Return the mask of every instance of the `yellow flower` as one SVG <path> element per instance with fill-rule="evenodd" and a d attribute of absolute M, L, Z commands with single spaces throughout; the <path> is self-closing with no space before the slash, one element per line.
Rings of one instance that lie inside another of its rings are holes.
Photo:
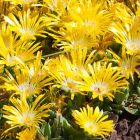
<path fill-rule="evenodd" d="M 111 66 L 111 63 L 107 65 L 107 63 L 104 63 L 102 66 L 101 62 L 94 62 L 93 66 L 90 64 L 88 65 L 89 71 L 83 69 L 81 72 L 81 78 L 83 78 L 83 84 L 78 87 L 83 91 L 93 92 L 92 93 L 92 97 L 93 99 L 98 97 L 99 99 L 99 100 L 103 101 L 103 98 L 106 97 L 107 97 L 112 101 L 114 97 L 113 92 L 117 92 L 116 91 L 125 87 L 126 87 L 127 83 L 127 81 L 125 79 L 116 68 Z"/>
<path fill-rule="evenodd" d="M 78 85 L 81 83 L 82 79 L 79 74 L 82 68 L 83 69 L 88 69 L 88 64 L 93 62 L 94 58 L 94 55 L 95 51 L 90 52 L 89 54 L 88 49 L 89 48 L 76 48 L 78 49 L 73 49 L 65 55 L 59 55 L 61 56 L 54 58 L 56 59 L 51 59 L 49 63 L 48 64 L 48 70 L 51 76 L 56 80 L 55 82 L 55 86 L 64 90 L 67 91 L 71 92 L 71 98 L 73 99 L 75 94 L 80 92 L 82 95 L 80 88 L 78 88 Z M 55 70 L 54 68 L 55 66 Z"/>
<path fill-rule="evenodd" d="M 121 57 L 114 53 L 115 52 L 109 51 L 112 55 L 113 53 L 113 61 L 117 62 L 118 66 L 118 70 L 120 70 L 121 74 L 125 75 L 125 76 L 128 80 L 130 76 L 133 80 L 133 74 L 136 73 L 139 75 L 140 74 L 137 68 L 140 64 L 139 59 L 140 61 L 140 56 L 137 54 L 130 55 L 126 54 L 126 52 L 127 51 L 123 50 L 122 51 Z"/>
<path fill-rule="evenodd" d="M 71 17 L 74 24 L 75 25 L 79 26 L 83 26 L 85 28 L 90 32 L 97 35 L 97 36 L 103 34 L 107 31 L 110 24 L 111 24 L 112 18 L 112 14 L 111 14 L 106 10 L 105 9 L 105 5 L 104 1 L 92 0 L 78 0 L 79 4 L 74 7 L 70 12 Z"/>
<path fill-rule="evenodd" d="M 130 17 L 125 20 L 124 17 L 126 16 L 122 16 L 122 20 L 121 21 L 117 21 L 113 23 L 110 29 L 114 34 L 114 38 L 116 42 L 122 44 L 123 47 L 126 48 L 128 54 L 132 55 L 133 54 L 139 54 L 140 52 L 140 29 L 139 26 L 140 28 L 139 18 L 137 14 L 136 16 L 129 14 L 129 13 L 128 11 L 129 16 Z M 119 16 L 119 13 L 118 14 Z"/>
<path fill-rule="evenodd" d="M 35 40 L 37 35 L 38 36 L 45 37 L 44 33 L 45 34 L 46 33 L 44 29 L 47 27 L 47 23 L 45 22 L 44 21 L 42 17 L 39 16 L 41 15 L 34 13 L 36 12 L 32 12 L 29 10 L 23 12 L 19 11 L 18 12 L 16 16 L 11 13 L 10 12 L 9 16 L 5 16 L 5 20 L 9 23 L 11 30 L 18 34 L 21 38 L 23 40 Z"/>
<path fill-rule="evenodd" d="M 111 24 L 112 18 L 112 14 L 111 14 L 106 10 L 105 9 L 105 4 L 103 1 L 91 0 L 82 0 L 78 1 L 72 1 L 73 5 L 65 8 L 66 12 L 65 19 L 66 17 L 67 21 L 62 22 L 59 16 L 54 16 L 57 20 L 61 22 L 59 26 L 59 23 L 56 25 L 60 28 L 53 28 L 49 30 L 51 30 L 48 34 L 52 36 L 55 40 L 56 38 L 56 43 L 62 48 L 66 49 L 70 49 L 75 48 L 80 46 L 81 48 L 86 47 L 90 48 L 95 46 L 98 42 L 98 37 L 108 31 L 109 24 L 110 26 Z M 69 5 L 71 2 L 70 0 Z M 56 3 L 58 2 L 57 0 Z"/>
<path fill-rule="evenodd" d="M 92 33 L 85 28 L 85 26 L 83 29 L 83 26 L 75 27 L 66 26 L 65 29 L 61 29 L 60 31 L 55 31 L 57 32 L 57 36 L 56 34 L 48 33 L 55 39 L 56 39 L 57 46 L 61 46 L 61 49 L 63 49 L 67 50 L 71 49 L 86 48 L 84 47 L 90 48 L 94 47 L 96 45 L 98 40 L 96 38 L 96 34 Z"/>
<path fill-rule="evenodd" d="M 114 125 L 112 120 L 106 120 L 108 117 L 108 115 L 103 115 L 103 110 L 101 110 L 100 112 L 99 107 L 96 107 L 94 111 L 92 106 L 91 108 L 88 104 L 86 109 L 84 106 L 83 109 L 81 107 L 80 110 L 81 111 L 75 110 L 72 112 L 72 116 L 73 116 L 76 122 L 80 127 L 81 128 L 82 128 L 91 135 L 96 136 L 100 136 L 104 138 L 105 136 L 109 136 L 110 135 L 109 132 L 112 132 L 114 128 L 113 129 Z"/>
<path fill-rule="evenodd" d="M 48 65 L 48 69 L 51 76 L 55 79 L 55 83 L 54 84 L 55 86 L 64 90 L 71 93 L 71 98 L 73 99 L 75 94 L 79 92 L 80 92 L 80 90 L 77 86 L 80 82 L 81 78 L 79 78 L 78 73 L 78 68 L 74 66 L 71 62 L 66 56 L 62 55 L 60 55 L 60 56 L 54 59 L 52 59 Z"/>
<path fill-rule="evenodd" d="M 27 128 L 24 130 L 18 133 L 16 138 L 19 140 L 34 140 L 36 135 L 37 129 L 37 128 L 33 126 L 34 127 Z"/>
<path fill-rule="evenodd" d="M 132 20 L 132 18 L 134 15 L 134 13 L 129 9 L 131 8 L 128 8 L 124 2 L 116 2 L 118 1 L 115 2 L 108 0 L 109 6 L 108 5 L 109 9 L 109 12 L 113 14 L 113 16 L 114 22 L 119 21 L 119 22 L 123 22 L 124 23 L 125 21 L 125 24 L 130 24 Z"/>
<path fill-rule="evenodd" d="M 31 59 L 34 59 L 35 57 L 34 53 L 42 47 L 39 44 L 39 43 L 34 44 L 34 42 L 24 42 L 17 38 L 17 36 L 13 35 L 11 30 L 10 29 L 5 27 L 4 25 L 2 28 L 2 31 L 0 33 L 0 55 L 1 57 L 0 64 L 4 64 L 8 66 L 12 66 L 18 64 L 22 64 L 27 61 Z"/>
<path fill-rule="evenodd" d="M 7 70 L 7 74 L 6 79 L 4 76 L 3 78 L 1 77 L 5 82 L 5 84 L 1 86 L 1 88 L 5 88 L 7 90 L 11 90 L 15 92 L 12 94 L 18 94 L 24 99 L 29 97 L 34 94 L 39 94 L 42 89 L 43 91 L 43 87 L 50 85 L 52 78 L 50 77 L 49 76 L 48 72 L 45 70 L 43 64 L 42 66 L 41 57 L 41 53 L 38 53 L 37 58 L 32 64 L 26 66 L 26 65 L 14 68 L 14 72 L 15 76 L 14 76 L 9 72 Z"/>
<path fill-rule="evenodd" d="M 18 98 L 14 98 L 14 97 L 10 99 L 10 101 L 12 105 L 4 105 L 3 110 L 4 115 L 3 116 L 3 117 L 8 120 L 6 121 L 10 126 L 10 128 L 6 130 L 5 129 L 5 133 L 12 129 L 17 128 L 25 127 L 23 128 L 29 128 L 33 127 L 38 128 L 38 125 L 45 121 L 44 120 L 43 118 L 45 117 L 45 118 L 49 116 L 48 112 L 50 111 L 49 108 L 53 105 L 51 104 L 45 104 L 41 105 L 42 102 L 44 98 L 44 95 L 42 94 L 38 96 L 33 103 L 29 105 L 27 102 L 27 100 L 19 100 Z"/>

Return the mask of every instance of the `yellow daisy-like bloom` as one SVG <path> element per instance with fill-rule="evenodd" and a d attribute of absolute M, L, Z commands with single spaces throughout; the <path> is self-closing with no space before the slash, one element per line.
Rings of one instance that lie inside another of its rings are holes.
<path fill-rule="evenodd" d="M 107 65 L 107 63 L 104 63 L 102 66 L 101 62 L 94 62 L 93 67 L 90 63 L 88 66 L 89 70 L 89 72 L 83 69 L 81 72 L 81 79 L 82 77 L 84 81 L 83 83 L 79 88 L 83 91 L 93 92 L 92 93 L 92 97 L 93 99 L 98 97 L 99 99 L 99 100 L 103 101 L 103 98 L 106 97 L 107 97 L 112 101 L 114 97 L 113 92 L 117 91 L 117 90 L 125 88 L 127 86 L 127 82 L 125 78 L 120 73 L 116 68 L 111 66 L 111 63 Z"/>
<path fill-rule="evenodd" d="M 55 86 L 64 90 L 71 93 L 71 98 L 73 99 L 75 94 L 81 91 L 80 90 L 80 89 L 76 86 L 80 83 L 81 79 L 78 75 L 78 68 L 74 66 L 71 62 L 66 56 L 62 55 L 60 55 L 60 56 L 54 59 L 52 59 L 48 65 L 48 69 L 50 74 L 55 80 Z M 55 70 L 54 68 L 55 66 Z"/>
<path fill-rule="evenodd" d="M 103 1 L 91 0 L 83 1 L 85 0 L 77 0 L 73 6 L 68 6 L 68 10 L 66 7 L 65 9 L 67 14 L 66 17 L 70 19 L 66 22 L 60 22 L 63 24 L 60 24 L 59 29 L 55 30 L 54 28 L 50 29 L 52 31 L 48 33 L 48 34 L 52 36 L 56 41 L 57 45 L 64 49 L 71 49 L 79 47 L 83 48 L 86 47 L 90 48 L 93 47 L 97 46 L 98 41 L 98 37 L 108 31 L 109 24 L 110 26 L 111 24 L 112 18 L 112 14 L 108 13 L 110 12 L 105 9 L 105 4 Z M 58 21 L 62 21 L 58 18 Z"/>
<path fill-rule="evenodd" d="M 86 0 L 88 1 L 82 0 L 77 0 L 72 6 L 68 6 L 68 10 L 66 7 L 65 9 L 67 14 L 65 16 L 66 19 L 70 19 L 66 21 L 68 22 L 62 22 L 59 17 L 54 16 L 57 20 L 61 22 L 59 26 L 59 22 L 57 25 L 58 26 L 60 30 L 59 31 L 57 27 L 57 30 L 51 29 L 51 32 L 47 33 L 57 40 L 57 42 L 58 46 L 62 46 L 62 48 L 66 49 L 70 49 L 78 46 L 83 47 L 87 46 L 89 48 L 94 47 L 97 43 L 98 41 L 97 36 L 103 35 L 108 29 L 109 25 L 111 25 L 112 18 L 112 14 L 109 13 L 105 8 L 105 4 L 103 1 L 91 0 Z"/>
<path fill-rule="evenodd" d="M 140 40 L 139 42 L 140 36 L 140 29 L 137 27 L 139 27 L 139 23 L 135 23 L 131 28 L 129 31 L 127 31 L 124 29 L 119 27 L 115 28 L 118 30 L 118 34 L 116 33 L 115 32 L 116 36 L 115 39 L 117 42 L 122 44 L 126 49 L 128 54 L 133 55 L 131 54 L 136 54 L 140 53 Z"/>
<path fill-rule="evenodd" d="M 137 68 L 140 64 L 140 56 L 136 54 L 130 55 L 126 54 L 126 51 L 124 50 L 123 49 L 121 57 L 114 53 L 115 52 L 109 51 L 112 55 L 113 54 L 114 59 L 112 60 L 116 62 L 117 62 L 118 66 L 118 70 L 120 70 L 121 74 L 125 75 L 125 76 L 128 80 L 130 76 L 133 80 L 133 74 L 136 73 L 139 75 L 140 74 Z"/>
<path fill-rule="evenodd" d="M 15 76 L 14 76 L 9 72 L 7 70 L 7 77 L 1 77 L 5 82 L 5 84 L 0 87 L 3 88 L 7 90 L 11 90 L 15 92 L 12 94 L 18 94 L 22 97 L 21 98 L 25 99 L 29 97 L 34 94 L 39 94 L 40 92 L 43 88 L 44 87 L 51 84 L 51 82 L 52 78 L 50 77 L 49 76 L 48 72 L 44 69 L 42 64 L 41 61 L 41 53 L 38 53 L 37 59 L 28 66 L 23 65 L 25 66 L 15 67 L 14 70 Z"/>
<path fill-rule="evenodd" d="M 24 42 L 18 39 L 17 36 L 13 35 L 11 30 L 10 29 L 5 27 L 4 25 L 2 28 L 2 31 L 0 33 L 0 53 L 1 57 L 0 64 L 4 64 L 8 66 L 12 66 L 17 64 L 22 63 L 31 59 L 34 59 L 35 57 L 34 53 L 42 47 L 38 44 L 40 43 L 33 44 L 35 43 L 31 41 L 32 42 Z"/>
<path fill-rule="evenodd" d="M 101 110 L 100 112 L 99 107 L 96 107 L 94 111 L 92 106 L 91 108 L 88 104 L 87 107 L 80 108 L 80 111 L 76 110 L 75 109 L 72 113 L 72 117 L 73 116 L 76 122 L 80 127 L 81 128 L 82 128 L 91 135 L 96 136 L 101 136 L 103 138 L 106 136 L 110 136 L 109 132 L 112 132 L 114 128 L 114 125 L 112 120 L 106 120 L 108 117 L 108 115 L 103 116 L 103 110 Z"/>
<path fill-rule="evenodd" d="M 140 27 L 139 29 L 140 25 L 139 20 L 137 20 L 137 17 L 133 17 L 133 19 L 131 19 L 131 24 L 130 24 L 126 22 L 125 21 L 121 23 L 122 22 L 114 22 L 114 23 L 111 28 L 111 30 L 114 34 L 115 35 L 114 38 L 118 44 L 119 43 L 122 44 L 123 47 L 126 48 L 128 54 L 132 55 L 135 54 L 139 54 L 140 52 Z"/>
<path fill-rule="evenodd" d="M 95 34 L 90 32 L 90 31 L 86 29 L 88 28 L 83 28 L 83 26 L 78 27 L 74 27 L 66 26 L 66 28 L 64 29 L 59 30 L 61 31 L 56 31 L 57 35 L 50 33 L 52 34 L 48 33 L 55 39 L 56 39 L 57 46 L 61 46 L 61 50 L 62 49 L 68 50 L 71 49 L 86 48 L 84 47 L 90 48 L 94 47 L 97 43 L 98 39 L 97 41 L 96 36 Z"/>
<path fill-rule="evenodd" d="M 32 12 L 29 10 L 23 12 L 19 11 L 18 12 L 16 16 L 11 13 L 10 12 L 9 16 L 5 16 L 5 20 L 9 23 L 11 30 L 18 34 L 21 38 L 23 40 L 35 40 L 37 35 L 38 36 L 45 37 L 45 35 L 43 34 L 47 33 L 43 30 L 47 27 L 47 23 L 45 22 L 44 21 L 42 17 L 40 17 L 40 15 L 35 13 L 35 12 L 30 13 Z"/>
<path fill-rule="evenodd" d="M 109 26 L 112 21 L 112 14 L 111 14 L 106 10 L 105 9 L 105 5 L 104 1 L 92 0 L 78 0 L 79 4 L 73 8 L 74 9 L 70 11 L 70 14 L 72 19 L 73 25 L 82 26 L 92 33 L 98 35 L 96 36 L 103 34 L 107 31 Z"/>
<path fill-rule="evenodd" d="M 130 24 L 132 22 L 132 18 L 134 15 L 134 13 L 129 9 L 131 8 L 128 8 L 124 2 L 116 2 L 118 1 L 115 2 L 108 0 L 108 6 L 109 4 L 108 8 L 109 6 L 109 12 L 113 14 L 113 16 L 114 22 L 118 21 L 121 22 L 125 22 L 125 24 Z"/>
<path fill-rule="evenodd" d="M 18 133 L 16 138 L 19 140 L 34 140 L 36 135 L 37 129 L 36 127 L 29 127 L 31 128 L 26 128 L 26 129 Z"/>
<path fill-rule="evenodd" d="M 48 112 L 50 111 L 49 108 L 53 105 L 51 104 L 45 104 L 41 105 L 42 102 L 44 98 L 44 95 L 42 94 L 38 96 L 33 103 L 29 105 L 26 100 L 19 100 L 18 98 L 14 98 L 14 97 L 10 99 L 10 101 L 12 105 L 4 105 L 3 110 L 4 115 L 3 116 L 3 117 L 8 120 L 6 121 L 10 126 L 10 128 L 5 131 L 5 133 L 12 129 L 19 127 L 19 128 L 23 127 L 28 128 L 33 127 L 38 128 L 38 125 L 45 121 L 44 120 L 43 118 L 49 117 L 49 116 Z"/>
<path fill-rule="evenodd" d="M 50 74 L 55 80 L 55 84 L 54 85 L 68 92 L 68 90 L 71 94 L 71 99 L 73 99 L 75 95 L 75 94 L 79 93 L 83 94 L 78 86 L 80 84 L 81 84 L 82 79 L 79 74 L 82 68 L 83 69 L 88 69 L 88 64 L 92 62 L 94 58 L 94 55 L 95 51 L 93 51 L 90 53 L 89 53 L 87 48 L 82 49 L 80 48 L 76 49 L 73 49 L 68 53 L 64 56 L 65 55 L 60 55 L 60 56 L 54 59 L 50 60 L 49 64 L 48 62 L 48 67 L 47 67 Z M 55 66 L 55 70 L 54 68 Z"/>

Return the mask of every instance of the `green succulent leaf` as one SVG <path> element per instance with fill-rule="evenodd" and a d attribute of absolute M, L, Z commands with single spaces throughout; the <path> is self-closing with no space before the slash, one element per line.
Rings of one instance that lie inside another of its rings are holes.
<path fill-rule="evenodd" d="M 51 139 L 51 127 L 49 123 L 45 122 L 44 122 L 41 128 L 41 131 L 42 135 L 46 137 L 47 135 L 49 139 L 50 137 Z"/>

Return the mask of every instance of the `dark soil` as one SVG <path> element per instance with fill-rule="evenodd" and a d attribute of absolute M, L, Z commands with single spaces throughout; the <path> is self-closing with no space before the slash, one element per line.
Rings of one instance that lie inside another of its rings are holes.
<path fill-rule="evenodd" d="M 112 133 L 110 138 L 104 139 L 105 140 L 140 140 L 140 116 L 138 116 L 132 115 L 126 112 L 124 113 L 120 116 L 119 116 L 115 114 L 111 114 L 110 117 L 110 118 L 114 120 L 115 124 L 116 124 L 115 131 Z"/>

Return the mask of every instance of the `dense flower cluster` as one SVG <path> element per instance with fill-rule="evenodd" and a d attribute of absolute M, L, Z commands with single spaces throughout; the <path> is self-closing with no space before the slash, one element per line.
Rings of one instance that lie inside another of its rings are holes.
<path fill-rule="evenodd" d="M 44 140 L 48 140 L 52 138 L 57 138 L 69 140 L 80 139 L 80 137 L 108 137 L 115 127 L 113 120 L 109 120 L 107 114 L 112 110 L 108 110 L 105 104 L 116 104 L 116 98 L 117 94 L 121 94 L 126 97 L 126 92 L 135 84 L 139 82 L 140 70 L 139 71 L 140 61 L 140 0 L 133 1 L 129 0 L 129 5 L 126 1 L 108 0 L 0 0 L 0 79 L 1 83 L 0 88 L 0 101 L 2 100 L 0 107 L 2 119 L 0 117 L 0 136 L 3 139 L 36 140 L 34 139 Z M 76 130 L 72 132 L 74 137 L 69 137 L 63 134 L 62 132 L 70 134 L 72 130 Z M 84 135 L 78 131 L 78 127 L 82 128 L 80 131 L 89 133 Z M 126 98 L 122 99 L 123 105 Z M 67 131 L 69 127 L 69 133 Z"/>

